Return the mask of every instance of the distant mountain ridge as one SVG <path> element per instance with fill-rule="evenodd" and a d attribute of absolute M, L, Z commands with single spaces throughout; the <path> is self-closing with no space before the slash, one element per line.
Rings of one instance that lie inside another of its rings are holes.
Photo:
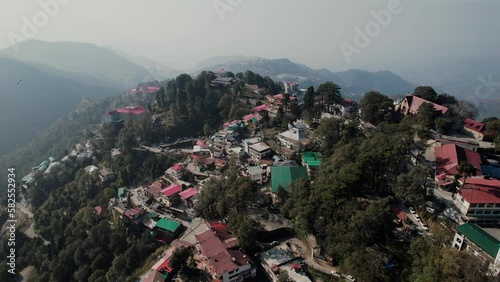
<path fill-rule="evenodd" d="M 65 77 L 60 75 L 60 71 L 38 64 L 32 64 L 14 59 L 0 56 L 0 131 L 2 135 L 0 142 L 0 156 L 23 145 L 45 130 L 61 116 L 73 110 L 78 104 L 82 97 L 102 98 L 115 95 L 120 92 L 114 88 L 94 85 L 72 79 L 73 74 L 69 74 Z"/>
<path fill-rule="evenodd" d="M 325 69 L 321 69 L 315 70 L 305 65 L 296 63 L 286 58 L 280 59 L 267 59 L 259 57 L 231 56 L 226 57 L 218 57 L 210 58 L 197 64 L 196 71 L 222 69 L 236 73 L 250 70 L 263 76 L 268 76 L 278 81 L 297 81 L 302 89 L 311 86 L 317 86 L 322 83 L 328 81 L 332 81 L 340 85 L 344 96 L 356 98 L 360 98 L 367 92 L 373 90 L 379 91 L 387 95 L 403 95 L 414 90 L 417 85 L 407 81 L 395 74 L 389 71 L 382 71 L 372 72 L 354 69 L 341 72 L 335 72 Z"/>
<path fill-rule="evenodd" d="M 43 64 L 61 71 L 85 76 L 93 79 L 101 84 L 106 83 L 109 87 L 118 88 L 124 90 L 132 87 L 145 80 L 152 75 L 143 67 L 131 62 L 126 58 L 108 49 L 93 44 L 76 42 L 49 42 L 33 40 L 18 42 L 15 46 L 0 50 L 0 55 L 6 55 L 25 62 Z"/>

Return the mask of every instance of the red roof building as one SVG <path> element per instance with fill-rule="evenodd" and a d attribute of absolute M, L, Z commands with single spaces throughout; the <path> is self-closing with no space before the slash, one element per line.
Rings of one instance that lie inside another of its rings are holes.
<path fill-rule="evenodd" d="M 176 164 L 168 169 L 165 173 L 170 175 L 178 179 L 182 177 L 185 171 L 185 167 L 181 164 Z"/>
<path fill-rule="evenodd" d="M 183 165 L 177 164 L 171 167 L 173 169 L 171 170 L 177 171 L 181 171 L 185 169 Z"/>
<path fill-rule="evenodd" d="M 186 200 L 192 197 L 197 195 L 198 194 L 198 190 L 194 188 L 189 188 L 179 193 L 179 196 L 184 199 Z"/>
<path fill-rule="evenodd" d="M 174 184 L 173 184 L 162 190 L 161 191 L 161 192 L 165 197 L 169 197 L 180 192 L 182 190 L 181 186 Z"/>
<path fill-rule="evenodd" d="M 93 209 L 95 209 L 95 212 L 97 216 L 103 216 L 105 215 L 107 211 L 107 207 L 105 206 L 97 206 Z"/>
<path fill-rule="evenodd" d="M 147 86 L 144 91 L 144 92 L 148 93 L 152 93 L 157 92 L 160 90 L 160 87 L 148 86 Z"/>
<path fill-rule="evenodd" d="M 481 224 L 491 224 L 495 225 L 500 224 L 500 180 L 492 179 L 487 179 L 483 177 L 468 177 L 464 183 L 464 178 L 461 179 L 462 187 L 459 191 L 455 201 L 456 206 L 460 209 L 464 222 L 467 222 Z"/>
<path fill-rule="evenodd" d="M 252 265 L 252 261 L 246 254 L 239 250 L 234 248 L 239 245 L 234 243 L 236 238 L 227 232 L 225 224 L 218 222 L 206 223 L 211 229 L 199 234 L 194 234 L 197 241 L 196 249 L 204 258 L 205 266 L 207 271 L 216 279 L 223 281 L 237 281 L 256 276 L 256 268 Z M 231 274 L 231 280 L 228 279 Z"/>
<path fill-rule="evenodd" d="M 473 136 L 477 139 L 481 141 L 483 140 L 485 136 L 490 136 L 493 134 L 487 134 L 485 124 L 474 120 L 469 118 L 466 118 L 464 122 L 464 131 Z"/>
<path fill-rule="evenodd" d="M 148 87 L 141 87 L 138 89 L 135 88 L 130 90 L 129 93 L 135 94 L 140 93 L 154 93 L 159 91 L 160 89 L 160 87 L 150 86 L 146 86 Z"/>
<path fill-rule="evenodd" d="M 399 110 L 405 115 L 414 115 L 417 113 L 420 106 L 425 103 L 429 103 L 433 105 L 436 111 L 438 111 L 444 114 L 448 111 L 448 108 L 437 104 L 426 100 L 421 98 L 420 97 L 409 94 L 403 100 L 399 106 Z"/>
<path fill-rule="evenodd" d="M 146 212 L 142 209 L 138 208 L 134 209 L 130 209 L 125 211 L 124 214 L 127 218 L 134 220 L 141 216 L 141 215 L 145 213 Z"/>
<path fill-rule="evenodd" d="M 128 117 L 135 119 L 139 118 L 144 112 L 145 114 L 145 109 L 141 106 L 128 106 L 130 107 L 126 107 L 117 109 L 107 112 L 105 116 L 105 120 L 108 122 L 120 122 L 124 120 Z"/>
<path fill-rule="evenodd" d="M 140 115 L 144 113 L 145 111 L 145 109 L 141 106 L 129 106 L 131 107 L 126 107 L 117 109 L 113 111 L 109 112 L 110 113 L 116 112 L 122 114 L 136 115 Z"/>
<path fill-rule="evenodd" d="M 170 265 L 170 259 L 166 259 L 165 261 L 158 266 L 157 271 L 164 272 L 172 273 L 173 269 Z"/>
<path fill-rule="evenodd" d="M 265 104 L 258 106 L 253 109 L 256 112 L 267 111 L 269 107 L 269 105 L 268 104 Z"/>
<path fill-rule="evenodd" d="M 395 213 L 398 218 L 399 219 L 403 221 L 407 219 L 408 219 L 407 215 L 399 209 L 397 208 L 392 208 L 393 212 Z"/>
<path fill-rule="evenodd" d="M 445 186 L 453 182 L 454 175 L 458 173 L 458 168 L 461 162 L 466 161 L 472 164 L 476 169 L 476 175 L 480 176 L 482 175 L 481 166 L 481 158 L 479 153 L 468 150 L 454 144 L 448 144 L 435 148 L 436 164 L 436 179 L 440 186 Z"/>

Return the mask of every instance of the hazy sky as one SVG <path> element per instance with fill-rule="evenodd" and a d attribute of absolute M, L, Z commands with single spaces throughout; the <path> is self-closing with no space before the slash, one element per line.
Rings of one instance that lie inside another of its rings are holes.
<path fill-rule="evenodd" d="M 175 0 L 42 0 L 34 1 L 0 0 L 0 49 L 9 46 L 14 34 L 24 37 L 32 35 L 22 32 L 27 21 L 39 25 L 33 38 L 50 41 L 80 41 L 115 47 L 134 55 L 140 55 L 164 62 L 178 68 L 188 68 L 206 58 L 219 55 L 243 55 L 276 58 L 286 57 L 314 68 L 327 68 L 333 70 L 342 70 L 352 68 L 383 69 L 400 64 L 410 64 L 420 60 L 458 54 L 477 55 L 499 53 L 500 1 L 496 0 L 328 0 Z M 355 27 L 365 30 L 366 25 L 375 18 L 370 11 L 388 10 L 388 5 L 398 3 L 397 12 L 392 14 L 387 24 L 374 32 L 369 44 L 360 47 L 354 43 Z M 41 3 L 59 3 L 59 10 L 44 19 Z M 349 64 L 339 46 L 343 42 L 357 48 L 358 53 L 353 53 Z M 214 5 L 220 8 L 218 13 Z"/>

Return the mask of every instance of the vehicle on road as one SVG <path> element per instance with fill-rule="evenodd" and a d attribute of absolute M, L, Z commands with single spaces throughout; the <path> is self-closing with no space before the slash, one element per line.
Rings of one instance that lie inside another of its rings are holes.
<path fill-rule="evenodd" d="M 422 223 L 422 229 L 426 231 L 430 230 L 429 229 L 427 224 L 423 222 Z"/>
<path fill-rule="evenodd" d="M 415 214 L 414 215 L 415 219 L 419 222 L 421 221 L 419 215 Z"/>
<path fill-rule="evenodd" d="M 341 277 L 340 273 L 336 271 L 332 271 L 329 273 L 333 276 L 337 277 Z"/>
<path fill-rule="evenodd" d="M 426 211 L 432 214 L 436 213 L 436 210 L 434 208 L 430 207 L 426 207 Z"/>
<path fill-rule="evenodd" d="M 356 281 L 355 278 L 354 278 L 350 275 L 349 274 L 346 278 L 347 281 L 355 282 Z"/>
<path fill-rule="evenodd" d="M 409 209 L 410 213 L 415 214 L 416 213 L 413 207 L 409 207 Z"/>
<path fill-rule="evenodd" d="M 432 207 L 430 208 L 434 207 L 434 203 L 431 201 L 427 201 L 426 203 L 428 207 Z"/>

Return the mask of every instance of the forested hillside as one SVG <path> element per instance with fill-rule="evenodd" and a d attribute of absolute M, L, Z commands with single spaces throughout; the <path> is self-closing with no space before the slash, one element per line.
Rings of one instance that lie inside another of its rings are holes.
<path fill-rule="evenodd" d="M 78 82 L 74 80 L 54 75 L 53 71 L 42 66 L 36 66 L 16 60 L 0 57 L 0 100 L 0 129 L 2 136 L 0 143 L 0 156 L 14 149 L 19 148 L 35 137 L 41 134 L 61 116 L 73 111 L 82 97 L 89 97 L 101 99 L 119 93 L 117 89 L 99 86 L 93 86 Z"/>
<path fill-rule="evenodd" d="M 23 147 L 15 151 L 0 157 L 0 169 L 5 170 L 9 167 L 16 167 L 18 176 L 22 177 L 29 172 L 32 167 L 37 165 L 50 156 L 60 159 L 76 144 L 86 139 L 101 123 L 105 112 L 114 108 L 137 104 L 144 105 L 150 102 L 152 97 L 146 99 L 136 96 L 118 96 L 104 99 L 105 100 L 94 100 L 86 99 L 81 101 L 76 110 L 60 118 L 49 128 L 45 130 L 36 138 Z M 5 181 L 5 175 L 0 176 L 1 181 Z"/>
<path fill-rule="evenodd" d="M 236 235 L 243 250 L 254 254 L 258 249 L 256 237 L 262 228 L 253 217 L 253 211 L 262 208 L 286 219 L 299 240 L 313 234 L 317 240 L 323 256 L 347 273 L 352 273 L 361 281 L 492 281 L 483 274 L 484 266 L 448 246 L 452 234 L 447 220 L 428 214 L 425 218 L 433 228 L 433 234 L 406 241 L 394 238 L 395 225 L 391 209 L 396 202 L 402 201 L 419 206 L 424 205 L 432 185 L 427 179 L 433 175 L 431 167 L 423 163 L 409 166 L 413 151 L 425 151 L 425 140 L 434 134 L 456 131 L 455 121 L 476 116 L 475 106 L 446 94 L 437 94 L 431 87 L 417 87 L 413 94 L 450 108 L 448 115 L 439 116 L 431 104 L 424 104 L 416 115 L 404 117 L 392 107 L 394 101 L 386 95 L 374 91 L 366 93 L 360 104 L 361 114 L 354 112 L 332 118 L 319 119 L 322 113 L 334 114 L 336 106 L 345 101 L 340 87 L 332 82 L 325 82 L 317 88 L 309 87 L 301 104 L 286 94 L 272 117 L 264 112 L 261 120 L 251 124 L 240 134 L 247 136 L 259 131 L 263 140 L 279 151 L 276 134 L 288 129 L 289 123 L 301 118 L 310 124 L 310 143 L 303 149 L 322 153 L 322 162 L 313 182 L 303 178 L 295 181 L 286 189 L 279 187 L 273 200 L 262 188 L 241 175 L 235 154 L 227 157 L 228 165 L 214 178 L 205 183 L 194 206 L 198 216 L 208 220 L 226 219 L 228 229 Z M 77 143 L 87 141 L 94 150 L 93 157 L 75 165 L 63 165 L 59 172 L 34 174 L 34 182 L 24 194 L 33 209 L 36 233 L 46 240 L 25 238 L 21 233 L 18 248 L 18 267 L 34 266 L 35 271 L 31 281 L 134 281 L 149 268 L 161 252 L 164 244 L 154 240 L 150 231 L 124 221 L 117 221 L 97 216 L 94 207 L 106 205 L 117 193 L 119 187 L 134 187 L 147 184 L 163 176 L 166 169 L 183 157 L 175 152 L 154 153 L 140 149 L 140 145 L 164 142 L 182 137 L 210 136 L 221 128 L 224 122 L 240 119 L 256 105 L 266 101 L 266 94 L 282 93 L 283 88 L 268 77 L 247 71 L 243 73 L 226 73 L 227 77 L 236 78 L 233 85 L 216 85 L 213 72 L 202 72 L 196 78 L 183 73 L 174 79 L 153 84 L 162 88 L 150 97 L 122 96 L 101 101 L 86 101 L 75 111 L 60 120 L 45 134 L 17 153 L 3 158 L 1 163 L 17 165 L 20 175 L 50 155 L 60 158 Z M 99 125 L 103 114 L 112 107 L 142 105 L 147 111 L 138 118 Z M 87 173 L 82 169 L 89 164 L 112 169 L 117 177 L 110 182 L 101 181 L 97 172 Z M 484 121 L 500 136 L 497 119 Z M 8 279 L 3 263 L 0 267 L 0 279 Z M 362 127 L 362 121 L 372 123 L 372 130 L 368 131 Z M 194 174 L 188 173 L 183 177 L 194 184 Z M 112 156 L 111 148 L 117 148 L 122 154 Z M 300 155 L 294 154 L 289 158 L 300 163 Z M 254 93 L 255 86 L 265 89 L 263 93 Z M 7 251 L 4 247 L 0 253 L 5 258 Z M 458 270 L 454 268 L 457 263 L 462 267 Z M 5 210 L 0 218 L 5 221 Z"/>
<path fill-rule="evenodd" d="M 37 271 L 33 281 L 135 281 L 135 272 L 160 245 L 152 240 L 148 232 L 140 232 L 129 226 L 111 226 L 108 221 L 96 217 L 93 207 L 106 204 L 116 194 L 118 187 L 144 184 L 160 176 L 179 157 L 171 156 L 159 156 L 134 149 L 140 142 L 151 143 L 170 138 L 202 135 L 218 128 L 224 119 L 241 117 L 250 108 L 237 99 L 231 87 L 212 89 L 209 82 L 214 78 L 214 73 L 203 73 L 195 79 L 186 74 L 160 84 L 164 86 L 157 94 L 146 98 L 135 96 L 122 96 L 101 101 L 84 101 L 77 110 L 62 118 L 42 136 L 33 141 L 26 147 L 2 158 L 0 163 L 4 166 L 17 166 L 17 175 L 21 176 L 51 154 L 59 160 L 77 143 L 90 139 L 97 152 L 93 159 L 76 167 L 66 167 L 58 173 L 36 174 L 36 183 L 25 195 L 35 214 L 35 229 L 49 244 L 45 246 L 42 240 L 30 240 L 21 234 L 18 243 L 19 267 L 33 265 Z M 122 124 L 100 124 L 104 113 L 113 108 L 131 105 L 143 105 L 149 112 L 138 120 L 130 120 Z M 117 181 L 103 185 L 96 174 L 90 175 L 83 172 L 82 167 L 89 164 L 103 165 L 116 171 Z M 249 79 L 258 81 L 264 87 L 273 81 L 249 72 Z M 163 121 L 160 127 L 153 126 L 152 114 L 159 115 Z M 119 148 L 122 153 L 119 157 L 111 159 L 110 152 L 113 147 Z M 5 211 L 1 213 L 4 221 Z"/>

